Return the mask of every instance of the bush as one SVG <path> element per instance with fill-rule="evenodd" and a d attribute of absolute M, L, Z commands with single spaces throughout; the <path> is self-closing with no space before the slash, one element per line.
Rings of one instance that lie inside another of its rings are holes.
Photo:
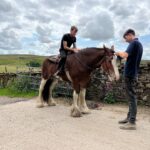
<path fill-rule="evenodd" d="M 31 67 L 40 67 L 41 65 L 39 62 L 33 61 L 28 62 L 30 63 L 26 63 L 26 66 Z"/>
<path fill-rule="evenodd" d="M 31 79 L 26 77 L 27 76 L 21 76 L 23 77 L 18 77 L 12 81 L 8 84 L 8 89 L 12 91 L 19 92 L 30 92 L 32 90 L 31 87 Z"/>
<path fill-rule="evenodd" d="M 110 91 L 105 95 L 104 102 L 105 102 L 109 104 L 113 104 L 116 103 L 116 100 L 112 91 Z"/>

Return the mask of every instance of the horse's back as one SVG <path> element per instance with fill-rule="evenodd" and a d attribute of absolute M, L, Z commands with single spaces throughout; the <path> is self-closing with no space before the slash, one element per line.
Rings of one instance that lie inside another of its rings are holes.
<path fill-rule="evenodd" d="M 53 59 L 51 56 L 52 59 L 49 58 L 51 57 L 47 57 L 43 62 L 42 67 L 42 77 L 45 79 L 47 79 L 51 76 L 57 71 L 57 67 L 59 62 L 56 57 L 56 60 L 54 56 L 53 55 Z"/>

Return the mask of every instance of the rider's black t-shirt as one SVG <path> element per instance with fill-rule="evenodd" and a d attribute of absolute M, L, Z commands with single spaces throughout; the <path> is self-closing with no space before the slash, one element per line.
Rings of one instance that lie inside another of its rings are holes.
<path fill-rule="evenodd" d="M 72 36 L 68 33 L 66 34 L 64 34 L 62 38 L 61 43 L 60 51 L 66 51 L 66 52 L 68 51 L 64 49 L 63 42 L 66 41 L 67 42 L 67 46 L 70 47 L 71 47 L 72 44 L 76 42 L 76 37 L 70 37 Z"/>

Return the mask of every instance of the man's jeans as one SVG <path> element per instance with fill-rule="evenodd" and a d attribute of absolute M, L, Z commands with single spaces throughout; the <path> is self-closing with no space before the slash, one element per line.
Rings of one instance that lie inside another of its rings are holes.
<path fill-rule="evenodd" d="M 129 122 L 134 123 L 135 123 L 136 119 L 137 109 L 137 100 L 136 95 L 135 88 L 137 84 L 135 83 L 137 83 L 137 79 L 135 78 L 133 78 L 125 77 L 125 85 L 126 93 L 129 103 L 129 111 L 127 117 L 129 120 Z"/>
<path fill-rule="evenodd" d="M 67 53 L 65 51 L 61 50 L 60 53 L 61 60 L 60 61 L 58 66 L 58 70 L 63 71 L 64 71 L 64 69 L 67 57 Z"/>

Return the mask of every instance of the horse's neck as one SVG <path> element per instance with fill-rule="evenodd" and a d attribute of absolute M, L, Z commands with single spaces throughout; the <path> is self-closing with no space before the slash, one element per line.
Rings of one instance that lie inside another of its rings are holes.
<path fill-rule="evenodd" d="M 103 56 L 103 51 L 100 51 L 94 50 L 90 52 L 87 52 L 87 54 L 85 50 L 85 53 L 83 53 L 79 54 L 81 53 L 78 54 L 81 61 L 85 64 L 91 67 L 95 67 L 96 65 L 100 60 Z"/>

